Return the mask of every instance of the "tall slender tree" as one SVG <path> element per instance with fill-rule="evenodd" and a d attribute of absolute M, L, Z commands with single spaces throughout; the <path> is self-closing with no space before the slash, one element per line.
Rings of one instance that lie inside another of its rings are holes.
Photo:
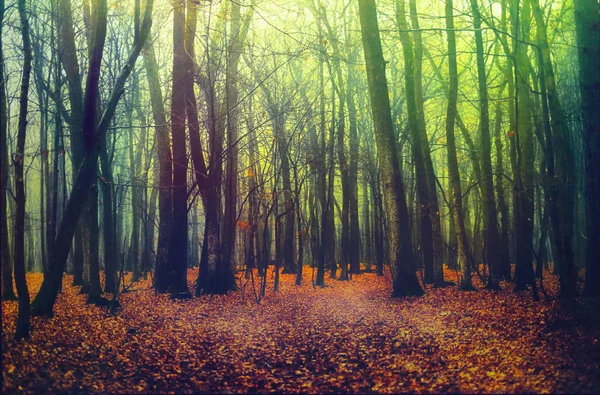
<path fill-rule="evenodd" d="M 586 197 L 587 237 L 585 294 L 592 296 L 600 296 L 600 198 L 600 149 L 600 98 L 598 94 L 600 87 L 600 39 L 599 2 L 595 0 L 579 0 L 574 2 L 580 76 L 579 75 L 585 142 L 585 163 L 586 175 L 585 179 Z"/>
<path fill-rule="evenodd" d="M 240 2 L 236 1 L 231 3 L 230 36 L 227 51 L 226 85 L 225 89 L 227 116 L 227 156 L 226 160 L 225 197 L 224 224 L 221 257 L 222 263 L 230 265 L 232 273 L 235 269 L 235 262 L 233 254 L 235 248 L 236 232 L 238 188 L 238 157 L 239 145 L 238 141 L 239 117 L 240 112 L 238 100 L 239 92 L 239 63 L 245 39 L 249 26 L 249 22 L 252 14 L 242 19 Z M 231 282 L 227 285 L 227 289 L 236 289 L 236 284 Z M 288 262 L 286 269 L 293 269 Z M 234 276 L 228 276 L 230 280 Z M 254 10 L 251 5 L 250 10 Z"/>
<path fill-rule="evenodd" d="M 516 129 L 515 133 L 516 167 L 518 174 L 515 178 L 515 197 L 514 201 L 515 233 L 517 243 L 515 273 L 515 291 L 525 290 L 528 285 L 532 285 L 532 291 L 537 294 L 536 284 L 534 280 L 532 246 L 533 239 L 534 209 L 534 190 L 533 186 L 534 168 L 534 149 L 532 113 L 532 104 L 529 81 L 530 73 L 528 58 L 528 48 L 526 44 L 529 40 L 530 32 L 531 7 L 530 0 L 523 0 L 520 8 L 521 0 L 515 0 L 510 8 L 513 25 L 513 46 L 515 54 L 516 104 Z"/>
<path fill-rule="evenodd" d="M 169 251 L 169 292 L 174 295 L 180 295 L 189 294 L 187 283 L 187 266 L 188 248 L 187 237 L 188 232 L 187 219 L 187 171 L 188 161 L 186 145 L 186 91 L 185 86 L 190 83 L 186 78 L 186 54 L 185 50 L 186 2 L 175 0 L 173 4 L 173 82 L 171 101 L 171 128 L 173 160 L 173 221 Z"/>
<path fill-rule="evenodd" d="M 58 46 L 59 58 L 66 75 L 70 109 L 69 116 L 70 138 L 73 182 L 80 165 L 83 154 L 83 136 L 82 132 L 84 93 L 75 40 L 74 24 L 72 14 L 71 2 L 64 0 L 59 1 L 56 21 L 59 32 Z M 72 256 L 74 275 L 74 285 L 83 285 L 83 275 L 82 270 L 83 258 L 83 236 L 82 227 L 77 223 Z"/>
<path fill-rule="evenodd" d="M 395 268 L 395 275 L 392 295 L 397 297 L 419 295 L 423 293 L 415 272 L 416 265 L 413 253 L 408 220 L 408 210 L 404 193 L 404 185 L 400 171 L 398 153 L 391 113 L 385 67 L 378 23 L 376 6 L 374 0 L 359 0 L 359 8 L 362 39 L 367 72 L 372 113 L 375 130 L 381 176 L 383 183 L 383 191 L 387 209 L 390 247 L 390 252 Z"/>
<path fill-rule="evenodd" d="M 147 40 L 143 52 L 144 64 L 149 90 L 153 118 L 155 126 L 155 136 L 159 166 L 158 180 L 159 188 L 159 216 L 156 266 L 154 280 L 154 286 L 157 291 L 163 293 L 167 291 L 169 284 L 168 280 L 169 272 L 168 250 L 172 225 L 172 159 L 169 133 L 158 71 L 158 65 L 155 54 L 152 40 Z"/>
<path fill-rule="evenodd" d="M 431 237 L 432 239 L 433 267 L 429 267 L 425 272 L 426 282 L 433 282 L 435 287 L 445 286 L 443 270 L 443 242 L 438 198 L 437 194 L 436 177 L 433 164 L 427 132 L 424 107 L 423 78 L 422 74 L 423 52 L 423 42 L 417 9 L 417 4 L 416 0 L 409 0 L 409 6 L 411 23 L 413 28 L 414 46 L 414 61 L 415 99 L 417 110 L 418 123 L 421 142 L 422 155 L 424 163 L 426 176 L 428 198 L 427 207 L 430 219 L 432 231 Z"/>
<path fill-rule="evenodd" d="M 454 24 L 454 8 L 452 0 L 447 0 L 445 7 L 445 14 L 447 34 L 448 50 L 449 74 L 448 104 L 446 122 L 446 133 L 448 156 L 449 175 L 451 187 L 452 200 L 451 211 L 453 219 L 454 229 L 450 230 L 456 234 L 458 263 L 461 271 L 460 288 L 464 290 L 472 290 L 471 265 L 462 201 L 462 191 L 457 156 L 455 131 L 458 95 L 458 77 L 456 39 Z"/>
<path fill-rule="evenodd" d="M 484 54 L 483 38 L 481 26 L 481 17 L 477 0 L 471 0 L 471 10 L 473 14 L 473 22 L 476 46 L 476 56 L 478 80 L 480 120 L 479 129 L 480 134 L 482 179 L 483 185 L 481 189 L 482 195 L 484 243 L 484 260 L 490 267 L 487 289 L 499 289 L 499 279 L 501 275 L 501 265 L 498 252 L 500 244 L 500 236 L 498 231 L 497 214 L 494 192 L 493 176 L 491 160 L 491 145 L 490 128 L 489 105 Z"/>
<path fill-rule="evenodd" d="M 421 252 L 426 276 L 425 283 L 433 283 L 434 255 L 433 231 L 430 212 L 430 200 L 423 145 L 425 139 L 421 138 L 424 130 L 420 124 L 417 103 L 417 91 L 415 77 L 414 44 L 409 34 L 409 27 L 406 19 L 405 0 L 396 0 L 396 21 L 399 31 L 402 46 L 405 69 L 404 75 L 408 117 L 408 122 L 412 140 L 412 153 L 415 164 L 415 177 L 418 205 L 418 228 L 420 232 Z"/>
<path fill-rule="evenodd" d="M 15 170 L 16 204 L 14 247 L 14 273 L 19 305 L 16 326 L 15 339 L 20 340 L 29 337 L 30 317 L 30 301 L 25 269 L 25 228 L 26 204 L 24 170 L 25 160 L 25 142 L 26 138 L 30 82 L 32 67 L 32 53 L 29 22 L 26 7 L 26 0 L 19 0 L 17 4 L 19 16 L 24 59 L 19 100 L 19 114 L 16 151 L 12 159 Z"/>
<path fill-rule="evenodd" d="M 0 140 L 1 148 L 0 157 L 1 162 L 0 167 L 0 243 L 3 247 L 0 254 L 2 275 L 2 301 L 16 300 L 16 296 L 13 288 L 13 268 L 9 245 L 8 218 L 9 214 L 7 200 L 7 191 L 9 183 L 9 177 L 8 140 L 8 113 L 4 72 L 5 64 L 3 50 L 2 31 L 4 27 L 4 17 L 5 13 L 4 0 L 0 0 Z"/>
<path fill-rule="evenodd" d="M 575 169 L 569 129 L 560 99 L 558 95 L 550 52 L 545 19 L 538 0 L 532 0 L 533 13 L 536 24 L 536 32 L 539 55 L 541 59 L 540 76 L 543 77 L 540 85 L 547 94 L 541 98 L 547 106 L 551 117 L 551 125 L 552 134 L 547 136 L 546 150 L 551 149 L 549 155 L 555 154 L 555 158 L 551 158 L 556 179 L 550 181 L 550 207 L 548 207 L 552 224 L 555 250 L 555 259 L 559 267 L 560 275 L 561 294 L 568 297 L 576 295 L 576 274 L 573 251 L 574 209 Z"/>

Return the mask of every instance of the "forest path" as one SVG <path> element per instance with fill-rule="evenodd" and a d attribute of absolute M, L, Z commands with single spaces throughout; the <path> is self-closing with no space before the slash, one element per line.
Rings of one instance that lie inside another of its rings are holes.
<path fill-rule="evenodd" d="M 422 298 L 390 299 L 391 279 L 370 274 L 355 275 L 352 281 L 344 282 L 326 278 L 326 288 L 313 288 L 309 268 L 300 287 L 294 285 L 295 275 L 282 275 L 280 292 L 273 294 L 271 273 L 266 297 L 257 305 L 250 282 L 246 283 L 243 300 L 240 292 L 222 296 L 208 296 L 186 301 L 173 301 L 152 291 L 150 278 L 136 284 L 133 292 L 122 295 L 122 308 L 118 316 L 107 315 L 105 309 L 85 305 L 83 296 L 70 286 L 71 276 L 65 276 L 64 294 L 59 297 L 53 320 L 33 318 L 31 341 L 18 344 L 11 340 L 17 308 L 16 302 L 4 302 L 2 306 L 3 354 L 3 392 L 46 391 L 167 392 L 269 392 L 447 392 L 600 392 L 600 326 L 589 302 L 580 305 L 579 316 L 588 314 L 587 322 L 576 322 L 571 315 L 559 312 L 557 301 L 534 302 L 528 293 L 513 294 L 509 283 L 502 292 L 460 292 L 454 287 L 427 291 Z M 30 274 L 28 280 L 34 294 L 40 286 L 41 274 Z M 558 289 L 556 278 L 547 276 L 546 285 L 552 296 Z M 198 272 L 190 270 L 188 279 L 191 287 Z M 445 276 L 453 281 L 455 273 L 447 271 Z"/>

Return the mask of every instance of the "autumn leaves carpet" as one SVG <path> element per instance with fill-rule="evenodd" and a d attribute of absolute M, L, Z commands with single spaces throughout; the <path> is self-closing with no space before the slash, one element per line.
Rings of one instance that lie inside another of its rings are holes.
<path fill-rule="evenodd" d="M 185 301 L 171 301 L 167 295 L 155 295 L 149 279 L 136 284 L 121 299 L 122 308 L 117 316 L 107 314 L 106 309 L 85 305 L 85 297 L 69 285 L 72 279 L 65 276 L 63 294 L 58 298 L 54 319 L 33 318 L 31 340 L 16 344 L 12 339 L 17 302 L 2 302 L 2 393 L 64 391 L 148 393 L 167 392 L 350 392 L 354 393 L 441 392 L 600 392 L 600 327 L 598 319 L 598 304 L 582 299 L 571 306 L 560 305 L 556 298 L 557 280 L 547 275 L 545 283 L 551 300 L 534 302 L 528 293 L 513 294 L 511 284 L 503 284 L 503 292 L 462 292 L 453 287 L 428 291 L 424 297 L 396 300 L 390 299 L 391 279 L 373 274 L 355 275 L 351 283 L 328 279 L 326 288 L 313 288 L 309 268 L 300 287 L 294 285 L 294 275 L 283 275 L 280 292 L 273 294 L 271 277 L 266 297 L 257 305 L 254 290 L 258 291 L 258 282 L 239 280 L 244 291 L 225 296 L 203 297 Z M 41 274 L 30 274 L 27 279 L 34 295 L 40 285 Z M 190 286 L 197 274 L 189 270 Z M 447 270 L 446 274 L 451 280 L 455 273 Z"/>

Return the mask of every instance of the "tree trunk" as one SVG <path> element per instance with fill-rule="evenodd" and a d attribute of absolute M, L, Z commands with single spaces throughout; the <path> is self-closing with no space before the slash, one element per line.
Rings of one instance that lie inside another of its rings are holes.
<path fill-rule="evenodd" d="M 484 261 L 490 266 L 487 288 L 496 290 L 500 289 L 499 280 L 502 274 L 501 270 L 502 264 L 499 260 L 500 236 L 498 232 L 497 214 L 494 196 L 494 189 L 491 159 L 491 147 L 490 126 L 489 107 L 482 32 L 481 31 L 481 17 L 477 0 L 471 0 L 471 8 L 473 15 L 473 24 L 475 33 L 480 109 L 480 122 L 479 126 L 481 147 L 481 161 L 483 184 L 481 191 L 482 195 L 484 246 Z"/>
<path fill-rule="evenodd" d="M 58 221 L 59 182 L 60 165 L 61 159 L 60 150 L 60 146 L 62 135 L 62 125 L 60 112 L 56 111 L 54 115 L 54 124 L 55 122 L 53 149 L 53 168 L 51 174 L 52 183 L 48 183 L 48 188 L 49 193 L 47 201 L 48 203 L 48 222 L 46 228 L 47 232 L 48 264 L 44 276 L 51 271 L 50 263 L 54 261 L 56 230 L 56 225 Z M 58 64 L 54 70 L 54 95 L 57 105 L 61 98 L 61 71 Z M 56 32 L 53 32 L 52 41 L 54 43 L 56 36 Z M 64 170 L 64 154 L 62 160 Z"/>
<path fill-rule="evenodd" d="M 280 171 L 282 179 L 283 213 L 284 211 L 283 234 L 277 238 L 277 242 L 282 244 L 281 248 L 282 252 L 281 256 L 277 255 L 279 260 L 281 257 L 284 272 L 289 274 L 296 273 L 296 265 L 294 261 L 294 251 L 293 247 L 295 222 L 294 205 L 291 182 L 291 170 L 288 155 L 290 142 L 285 129 L 283 114 L 278 112 L 274 117 L 274 131 L 277 142 L 277 149 L 280 161 Z"/>
<path fill-rule="evenodd" d="M 72 159 L 72 176 L 74 182 L 84 154 L 84 146 L 82 130 L 83 124 L 83 103 L 84 97 L 75 39 L 74 26 L 72 15 L 71 3 L 67 0 L 60 0 L 58 12 L 57 24 L 60 30 L 58 44 L 60 54 L 59 58 L 62 63 L 66 76 L 69 95 L 70 113 L 70 128 L 73 132 L 69 134 L 71 147 Z M 83 244 L 82 227 L 77 225 L 72 255 L 74 274 L 74 278 L 73 285 L 83 285 L 83 274 L 82 270 L 83 260 Z"/>
<path fill-rule="evenodd" d="M 600 37 L 599 4 L 597 0 L 580 0 L 574 2 L 579 66 L 580 70 L 580 82 L 582 114 L 584 130 L 585 163 L 586 175 L 585 183 L 586 193 L 587 240 L 586 257 L 586 271 L 585 294 L 591 296 L 600 296 L 600 198 L 600 135 L 600 98 L 598 94 L 600 90 Z"/>
<path fill-rule="evenodd" d="M 169 286 L 169 278 L 168 249 L 171 236 L 172 222 L 172 163 L 171 146 L 158 71 L 158 65 L 156 59 L 152 40 L 148 40 L 143 51 L 144 64 L 148 82 L 153 118 L 155 126 L 155 137 L 159 167 L 159 215 L 158 240 L 154 280 L 154 288 L 160 293 L 166 293 Z"/>
<path fill-rule="evenodd" d="M 405 0 L 396 0 L 396 22 L 399 30 L 405 67 L 405 79 L 409 124 L 412 140 L 412 151 L 415 164 L 415 179 L 419 209 L 418 213 L 422 256 L 425 269 L 425 283 L 434 283 L 434 254 L 433 231 L 430 212 L 430 200 L 425 162 L 422 133 L 423 133 L 419 120 L 417 102 L 417 89 L 415 85 L 415 63 L 413 45 L 408 32 L 409 28 L 406 19 Z M 383 166 L 379 167 L 383 170 Z"/>
<path fill-rule="evenodd" d="M 47 226 L 48 208 L 47 199 L 50 195 L 48 188 L 49 184 L 49 172 L 48 125 L 49 119 L 48 115 L 49 101 L 49 96 L 43 87 L 49 85 L 49 81 L 52 75 L 52 62 L 50 64 L 47 81 L 43 73 L 42 54 L 44 49 L 42 40 L 35 40 L 35 35 L 33 35 L 32 47 L 33 51 L 34 71 L 36 93 L 38 98 L 39 111 L 40 167 L 39 199 L 40 221 L 40 225 L 39 229 L 40 239 L 41 264 L 43 273 L 47 272 L 48 261 L 47 258 L 48 249 L 47 234 Z M 45 29 L 37 33 L 39 37 L 45 34 Z"/>
<path fill-rule="evenodd" d="M 381 201 L 380 184 L 378 181 L 373 183 L 371 192 L 374 198 L 373 206 L 374 226 L 374 248 L 376 256 L 376 270 L 378 276 L 384 276 L 384 247 L 382 214 L 383 210 L 381 207 Z"/>
<path fill-rule="evenodd" d="M 511 8 L 515 40 L 515 53 L 516 93 L 517 103 L 516 110 L 517 116 L 516 145 L 518 177 L 515 177 L 515 184 L 516 194 L 514 203 L 515 219 L 515 234 L 517 242 L 517 257 L 515 271 L 515 291 L 525 290 L 527 285 L 531 285 L 535 296 L 537 292 L 536 285 L 534 278 L 532 249 L 534 216 L 534 189 L 533 185 L 534 153 L 534 144 L 532 126 L 532 118 L 527 47 L 522 41 L 529 41 L 530 17 L 531 9 L 529 0 L 523 0 L 522 11 L 518 6 L 519 0 Z"/>
<path fill-rule="evenodd" d="M 98 176 L 94 172 L 93 180 L 84 209 L 87 213 L 82 219 L 84 253 L 86 264 L 84 272 L 84 287 L 88 286 L 85 291 L 88 296 L 87 303 L 99 303 L 102 291 L 100 281 L 99 269 L 100 270 L 98 236 L 99 236 L 98 215 L 98 189 L 96 181 Z"/>
<path fill-rule="evenodd" d="M 114 205 L 113 180 L 112 165 L 109 161 L 109 158 L 105 142 L 102 147 L 100 155 L 102 175 L 103 219 L 104 245 L 105 282 L 104 289 L 106 293 L 113 293 L 117 292 L 118 286 L 118 281 L 117 272 L 118 268 L 116 231 L 116 225 L 114 219 L 113 209 Z"/>
<path fill-rule="evenodd" d="M 390 107 L 385 68 L 378 25 L 376 8 L 374 0 L 364 0 L 359 3 L 362 39 L 367 72 L 369 89 L 381 175 L 383 182 L 383 190 L 387 208 L 391 256 L 396 270 L 393 288 L 392 297 L 421 295 L 423 291 L 418 281 L 415 271 L 416 266 L 411 243 L 407 208 L 395 139 Z"/>
<path fill-rule="evenodd" d="M 317 193 L 321 211 L 321 232 L 320 245 L 317 266 L 317 274 L 316 285 L 322 287 L 325 285 L 324 280 L 326 265 L 326 259 L 328 247 L 326 243 L 326 239 L 325 235 L 327 228 L 327 215 L 328 207 L 326 191 L 326 157 L 325 118 L 324 71 L 322 53 L 319 59 L 319 93 L 320 102 L 319 106 L 320 110 L 319 145 L 317 152 L 317 157 L 315 161 L 315 165 L 317 172 Z"/>
<path fill-rule="evenodd" d="M 2 34 L 5 8 L 4 5 L 4 0 L 0 0 L 0 146 L 1 150 L 0 155 L 1 164 L 0 173 L 0 243 L 3 247 L 0 254 L 2 274 L 2 301 L 16 300 L 16 296 L 13 288 L 13 276 L 12 267 L 13 263 L 11 259 L 9 244 L 8 219 L 9 215 L 7 196 L 7 189 L 9 185 L 9 165 L 7 140 L 8 136 L 8 112 L 5 87 L 4 64 L 4 57 L 2 47 Z"/>
<path fill-rule="evenodd" d="M 557 181 L 551 183 L 552 193 L 555 197 L 551 204 L 551 221 L 554 229 L 553 236 L 556 249 L 555 259 L 559 265 L 561 294 L 569 298 L 576 294 L 576 272 L 574 264 L 573 245 L 573 237 L 575 209 L 574 204 L 575 176 L 574 172 L 575 167 L 570 140 L 570 133 L 557 91 L 553 67 L 551 62 L 549 45 L 543 13 L 537 0 L 532 0 L 533 10 L 537 28 L 537 41 L 542 64 L 540 70 L 542 90 L 548 95 L 541 97 L 545 104 L 547 99 L 547 107 L 551 116 L 551 125 L 552 135 L 547 135 L 547 145 L 552 144 L 552 153 L 556 153 L 556 159 L 553 164 Z"/>
<path fill-rule="evenodd" d="M 223 228 L 223 236 L 221 250 L 221 260 L 222 264 L 230 265 L 233 273 L 236 265 L 233 255 L 235 248 L 237 211 L 238 179 L 238 130 L 239 126 L 238 93 L 238 77 L 239 61 L 242 49 L 244 37 L 242 37 L 241 27 L 240 2 L 231 2 L 231 20 L 230 35 L 227 56 L 226 85 L 225 83 L 227 118 L 227 142 L 226 175 L 224 189 L 225 203 Z M 235 282 L 230 287 L 235 290 Z"/>
<path fill-rule="evenodd" d="M 296 285 L 301 285 L 303 272 L 304 252 L 304 241 L 305 227 L 302 221 L 302 209 L 300 205 L 300 186 L 298 180 L 298 168 L 295 168 L 294 170 L 295 179 L 295 190 L 296 218 L 297 227 L 298 243 L 298 257 L 297 266 L 296 281 Z"/>
<path fill-rule="evenodd" d="M 445 8 L 448 47 L 449 69 L 449 80 L 448 103 L 446 123 L 446 132 L 448 155 L 449 174 L 452 194 L 452 205 L 451 209 L 456 236 L 458 265 L 461 271 L 461 275 L 459 285 L 462 290 L 470 290 L 474 289 L 472 284 L 470 256 L 463 209 L 462 192 L 457 157 L 455 133 L 454 135 L 456 120 L 458 92 L 458 78 L 456 54 L 456 38 L 454 29 L 453 4 L 452 0 L 447 0 Z"/>
<path fill-rule="evenodd" d="M 443 263 L 443 243 L 436 183 L 436 177 L 434 171 L 426 129 L 422 81 L 422 66 L 423 50 L 422 35 L 418 19 L 416 4 L 416 0 L 410 0 L 410 13 L 412 26 L 414 30 L 414 38 L 415 44 L 414 49 L 415 93 L 415 97 L 421 142 L 422 153 L 427 179 L 427 187 L 428 197 L 427 208 L 430 218 L 432 231 L 433 265 L 425 272 L 426 282 L 433 282 L 435 287 L 440 287 L 444 286 Z"/>
<path fill-rule="evenodd" d="M 372 243 L 371 222 L 370 218 L 371 218 L 368 183 L 363 181 L 363 211 L 364 241 L 363 246 L 364 258 L 363 260 L 366 267 L 365 270 L 369 274 L 372 270 L 372 259 L 373 261 L 372 252 Z"/>
<path fill-rule="evenodd" d="M 16 206 L 14 246 L 14 273 L 18 299 L 18 314 L 16 324 L 15 340 L 29 338 L 30 316 L 30 301 L 25 269 L 25 219 L 26 201 L 24 181 L 25 142 L 27 129 L 28 99 L 32 62 L 32 53 L 30 41 L 29 23 L 25 6 L 26 0 L 19 0 L 17 4 L 20 22 L 24 56 L 19 103 L 19 115 L 16 152 L 13 156 L 13 163 L 15 170 L 16 200 Z"/>
<path fill-rule="evenodd" d="M 346 99 L 348 108 L 349 122 L 349 144 L 348 171 L 349 231 L 348 235 L 349 243 L 349 253 L 350 273 L 360 273 L 361 238 L 360 231 L 358 201 L 358 170 L 359 144 L 357 114 L 354 96 L 356 91 L 354 85 L 355 84 L 354 67 L 349 64 L 348 69 L 348 78 L 347 95 Z M 355 53 L 353 50 L 353 58 Z"/>
<path fill-rule="evenodd" d="M 214 79 L 215 71 L 210 65 L 206 75 L 201 75 L 201 86 L 204 92 L 208 108 L 208 129 L 210 142 L 209 173 L 204 161 L 204 157 L 199 132 L 199 126 L 193 90 L 188 88 L 187 95 L 187 116 L 189 121 L 190 145 L 196 178 L 199 185 L 203 200 L 205 212 L 205 234 L 196 290 L 196 295 L 204 294 L 224 294 L 236 288 L 235 277 L 231 265 L 222 261 L 221 242 L 221 194 L 223 133 L 226 114 L 218 114 L 226 105 L 218 105 L 216 97 Z M 195 9 L 189 9 L 193 14 L 188 14 L 187 49 L 189 66 L 188 71 L 193 71 L 195 67 L 193 63 L 193 29 L 195 29 Z M 190 73 L 189 77 L 194 78 Z"/>
<path fill-rule="evenodd" d="M 499 272 L 500 276 L 506 280 L 511 280 L 511 271 L 509 249 L 509 212 L 506 200 L 504 186 L 504 181 L 505 177 L 504 173 L 503 156 L 504 152 L 502 138 L 502 103 L 497 102 L 495 106 L 495 132 L 494 140 L 496 151 L 496 165 L 495 186 L 497 201 L 498 212 L 500 215 L 500 245 L 498 253 L 499 254 L 500 268 Z"/>
<path fill-rule="evenodd" d="M 155 230 L 157 222 L 157 217 L 156 213 L 157 203 L 160 186 L 159 182 L 160 166 L 157 157 L 154 161 L 154 178 L 153 185 L 148 202 L 148 211 L 144 227 L 145 240 L 142 267 L 145 276 L 149 272 L 155 267 L 156 248 L 155 247 Z"/>
<path fill-rule="evenodd" d="M 187 286 L 187 235 L 188 231 L 187 220 L 187 170 L 188 162 L 186 146 L 186 84 L 190 84 L 186 77 L 187 54 L 184 41 L 186 24 L 185 15 L 185 3 L 173 1 L 173 86 L 171 100 L 171 126 L 173 161 L 173 223 L 171 237 L 169 245 L 169 286 L 168 291 L 173 295 L 190 293 Z"/>
<path fill-rule="evenodd" d="M 335 198 L 334 194 L 335 172 L 335 168 L 334 164 L 335 158 L 335 89 L 332 89 L 332 100 L 331 98 L 332 107 L 331 111 L 332 119 L 329 131 L 329 146 L 324 157 L 327 158 L 326 170 L 327 178 L 325 193 L 326 210 L 322 219 L 324 222 L 322 235 L 323 239 L 321 244 L 331 246 L 325 250 L 325 263 L 330 272 L 330 278 L 335 279 L 337 275 L 336 248 L 335 249 L 336 238 L 335 217 L 334 204 Z"/>
<path fill-rule="evenodd" d="M 133 125 L 130 126 L 129 133 L 130 168 L 131 192 L 131 210 L 132 216 L 130 233 L 131 235 L 130 244 L 128 252 L 127 265 L 132 272 L 132 282 L 138 281 L 140 277 L 140 262 L 139 258 L 140 244 L 140 233 L 141 211 L 140 213 L 141 196 L 138 176 L 138 164 L 136 156 L 133 149 L 134 144 L 133 133 Z M 141 145 L 136 145 L 138 152 L 143 149 Z"/>
<path fill-rule="evenodd" d="M 257 199 L 258 187 L 257 179 L 258 175 L 258 167 L 256 155 L 256 149 L 257 143 L 256 139 L 255 128 L 252 117 L 248 117 L 247 124 L 248 133 L 249 163 L 247 171 L 248 185 L 249 190 L 248 195 L 248 240 L 245 266 L 246 268 L 246 278 L 249 278 L 253 270 L 256 266 L 257 258 L 257 218 L 259 214 L 259 208 Z M 250 98 L 248 106 L 249 112 L 252 113 L 252 101 Z"/>
<path fill-rule="evenodd" d="M 132 281 L 137 281 L 140 277 L 143 270 L 142 265 L 142 257 L 144 253 L 142 247 L 143 237 L 145 237 L 145 232 L 142 227 L 142 217 L 144 214 L 144 198 L 145 186 L 147 182 L 147 169 L 143 169 L 142 155 L 146 148 L 146 137 L 147 133 L 146 126 L 147 121 L 141 105 L 141 95 L 138 75 L 134 72 L 133 79 L 133 103 L 140 127 L 139 141 L 136 145 L 138 148 L 134 154 L 133 127 L 129 136 L 131 149 L 130 150 L 131 173 L 132 187 L 132 224 L 133 228 L 132 235 L 131 251 L 133 263 L 132 267 L 133 271 Z"/>
<path fill-rule="evenodd" d="M 349 193 L 348 166 L 346 158 L 344 138 L 345 132 L 345 102 L 344 104 L 345 96 L 339 95 L 340 103 L 338 119 L 337 138 L 337 153 L 341 176 L 342 192 L 341 228 L 340 243 L 340 261 L 341 271 L 339 280 L 346 281 L 349 279 L 348 273 L 349 265 Z"/>

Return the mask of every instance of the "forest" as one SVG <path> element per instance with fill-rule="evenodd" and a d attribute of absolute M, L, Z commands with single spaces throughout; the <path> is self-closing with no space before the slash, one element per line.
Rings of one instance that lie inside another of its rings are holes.
<path fill-rule="evenodd" d="M 0 0 L 0 206 L 3 393 L 91 392 L 112 393 L 307 393 L 490 392 L 513 393 L 599 393 L 600 385 L 600 2 L 589 0 Z"/>

